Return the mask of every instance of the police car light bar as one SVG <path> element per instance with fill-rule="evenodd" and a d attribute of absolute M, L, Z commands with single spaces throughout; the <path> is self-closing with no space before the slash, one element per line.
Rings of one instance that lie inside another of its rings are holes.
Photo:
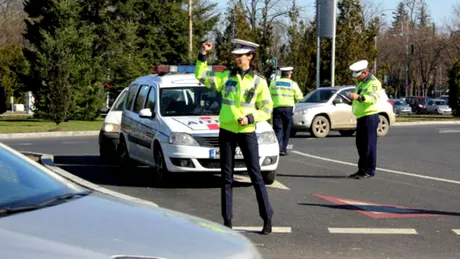
<path fill-rule="evenodd" d="M 164 73 L 194 73 L 197 66 L 193 65 L 181 65 L 177 66 L 173 65 L 157 65 L 153 67 L 153 72 L 157 74 Z M 224 71 L 227 67 L 220 65 L 214 65 L 208 67 L 209 70 L 215 72 L 220 72 Z"/>

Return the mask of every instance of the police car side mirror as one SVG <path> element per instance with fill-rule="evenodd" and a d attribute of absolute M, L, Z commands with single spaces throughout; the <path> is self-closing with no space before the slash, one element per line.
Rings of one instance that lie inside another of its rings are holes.
<path fill-rule="evenodd" d="M 142 118 L 149 118 L 149 119 L 153 118 L 153 114 L 151 110 L 148 108 L 146 108 L 139 111 L 139 117 Z"/>
<path fill-rule="evenodd" d="M 340 103 L 344 103 L 344 100 L 339 96 L 335 97 L 335 99 L 333 100 L 333 104 L 335 105 Z"/>

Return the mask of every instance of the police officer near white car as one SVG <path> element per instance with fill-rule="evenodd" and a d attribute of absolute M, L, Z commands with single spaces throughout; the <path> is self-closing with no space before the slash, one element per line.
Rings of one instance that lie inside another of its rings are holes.
<path fill-rule="evenodd" d="M 232 228 L 232 188 L 234 168 L 235 150 L 237 145 L 241 148 L 249 175 L 255 190 L 259 209 L 259 214 L 264 222 L 262 230 L 262 234 L 269 234 L 273 230 L 271 221 L 273 213 L 261 172 L 259 161 L 258 142 L 255 130 L 255 123 L 270 119 L 272 111 L 273 103 L 266 81 L 251 65 L 255 55 L 255 50 L 259 45 L 252 42 L 237 39 L 231 40 L 235 47 L 232 53 L 238 68 L 221 72 L 208 71 L 206 52 L 212 49 L 212 43 L 208 42 L 203 43 L 196 65 L 195 76 L 204 85 L 221 93 L 222 97 L 222 104 L 219 116 L 219 143 L 221 172 L 223 181 L 221 191 L 222 215 L 225 226 Z"/>
<path fill-rule="evenodd" d="M 358 171 L 355 173 L 350 175 L 349 178 L 359 179 L 372 177 L 375 175 L 376 165 L 377 143 L 377 130 L 379 123 L 379 111 L 378 102 L 380 98 L 379 94 L 382 88 L 379 80 L 369 72 L 367 60 L 361 60 L 353 64 L 348 68 L 353 72 L 352 76 L 357 79 L 358 83 L 354 93 L 350 93 L 348 97 L 351 99 L 352 110 L 357 119 L 356 138 L 356 144 L 359 156 L 358 167 Z"/>
<path fill-rule="evenodd" d="M 281 78 L 271 82 L 270 88 L 270 92 L 274 103 L 273 108 L 273 128 L 278 140 L 280 152 L 280 156 L 284 156 L 288 154 L 287 151 L 292 121 L 293 111 L 295 103 L 303 99 L 303 95 L 297 83 L 292 80 L 293 67 L 284 67 L 280 68 L 281 74 Z"/>

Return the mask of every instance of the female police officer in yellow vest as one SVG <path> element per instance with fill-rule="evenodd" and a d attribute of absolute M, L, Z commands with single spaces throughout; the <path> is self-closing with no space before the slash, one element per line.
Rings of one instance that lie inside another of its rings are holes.
<path fill-rule="evenodd" d="M 271 219 L 273 213 L 261 172 L 259 161 L 258 142 L 255 130 L 255 123 L 268 120 L 271 116 L 273 104 L 266 80 L 250 66 L 255 54 L 255 48 L 259 46 L 254 43 L 237 39 L 233 39 L 231 43 L 235 44 L 235 48 L 232 52 L 238 69 L 216 72 L 208 71 L 206 57 L 207 51 L 212 50 L 212 43 L 207 42 L 202 45 L 201 52 L 196 63 L 195 75 L 198 80 L 209 88 L 214 89 L 222 94 L 222 105 L 219 117 L 220 126 L 219 139 L 221 172 L 223 181 L 221 193 L 222 209 L 222 214 L 225 226 L 232 227 L 232 189 L 235 149 L 237 144 L 241 148 L 249 175 L 254 186 L 259 207 L 259 214 L 265 222 L 261 233 L 268 234 L 272 231 Z"/>

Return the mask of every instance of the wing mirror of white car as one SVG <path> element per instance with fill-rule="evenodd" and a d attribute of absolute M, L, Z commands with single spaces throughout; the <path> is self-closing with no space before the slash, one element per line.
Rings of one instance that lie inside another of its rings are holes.
<path fill-rule="evenodd" d="M 333 104 L 336 105 L 337 104 L 344 103 L 344 101 L 340 96 L 336 96 L 334 100 L 333 99 Z"/>
<path fill-rule="evenodd" d="M 144 118 L 153 118 L 153 114 L 151 110 L 149 109 L 151 108 L 145 108 L 139 111 L 139 117 Z"/>

